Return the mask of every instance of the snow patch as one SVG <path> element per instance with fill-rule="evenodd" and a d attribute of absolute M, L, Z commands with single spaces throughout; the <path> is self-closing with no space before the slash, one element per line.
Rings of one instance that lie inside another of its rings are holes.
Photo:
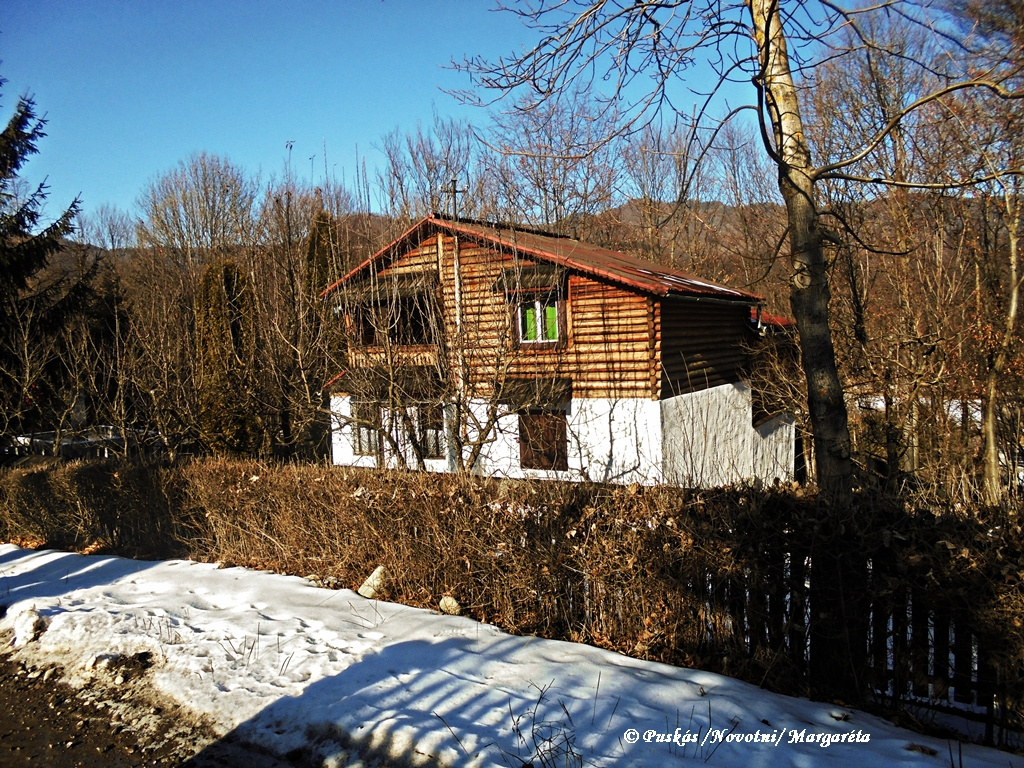
<path fill-rule="evenodd" d="M 13 629 L 13 635 L 12 646 L 17 649 L 37 640 L 46 630 L 48 622 L 34 606 L 25 605 L 19 609 L 8 611 L 7 618 L 12 619 Z"/>
<path fill-rule="evenodd" d="M 180 561 L 152 563 L 60 553 L 36 553 L 1 544 L 2 589 L 16 601 L 0 620 L 0 628 L 35 657 L 77 672 L 76 684 L 118 681 L 180 706 L 180 715 L 282 757 L 292 753 L 338 766 L 381 757 L 396 762 L 458 766 L 597 765 L 636 768 L 690 760 L 725 768 L 753 765 L 940 766 L 949 748 L 946 741 L 906 731 L 865 713 L 773 694 L 721 675 L 641 661 L 588 646 L 510 635 L 470 619 L 363 598 L 349 590 L 325 590 L 299 578 Z M 1024 768 L 1020 757 L 965 744 L 962 761 L 973 768 Z"/>

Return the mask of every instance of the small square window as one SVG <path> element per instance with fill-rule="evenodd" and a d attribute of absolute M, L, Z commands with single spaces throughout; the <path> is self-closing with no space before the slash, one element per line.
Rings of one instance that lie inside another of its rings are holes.
<path fill-rule="evenodd" d="M 519 415 L 519 435 L 521 468 L 532 469 L 566 471 L 568 467 L 567 415 L 562 410 L 531 409 Z"/>
<path fill-rule="evenodd" d="M 560 338 L 560 311 L 562 304 L 558 301 L 556 293 L 549 293 L 539 296 L 533 297 L 518 304 L 518 318 L 519 340 L 524 343 L 551 343 L 558 342 Z"/>

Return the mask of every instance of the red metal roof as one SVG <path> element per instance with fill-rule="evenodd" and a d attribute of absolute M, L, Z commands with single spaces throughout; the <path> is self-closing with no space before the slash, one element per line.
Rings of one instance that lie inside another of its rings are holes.
<path fill-rule="evenodd" d="M 602 278 L 652 295 L 704 298 L 754 304 L 763 301 L 761 296 L 701 280 L 685 272 L 573 239 L 505 226 L 472 221 L 450 219 L 434 215 L 420 220 L 396 240 L 383 248 L 322 292 L 321 296 L 326 295 L 356 276 L 375 262 L 399 254 L 400 249 L 423 229 L 431 228 L 461 235 L 475 241 L 518 253 L 542 261 L 556 264 L 585 275 Z"/>
<path fill-rule="evenodd" d="M 751 307 L 751 320 L 756 323 L 759 319 L 762 324 L 779 328 L 786 328 L 795 327 L 795 321 L 789 318 L 773 314 L 763 311 L 758 312 L 758 308 Z"/>

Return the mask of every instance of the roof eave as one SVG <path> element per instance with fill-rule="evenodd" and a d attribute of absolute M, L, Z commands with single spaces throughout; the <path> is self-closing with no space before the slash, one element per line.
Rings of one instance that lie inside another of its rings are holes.
<path fill-rule="evenodd" d="M 494 245 L 514 250 L 530 257 L 565 267 L 584 274 L 605 279 L 645 294 L 665 298 L 675 297 L 683 299 L 717 303 L 750 305 L 763 303 L 763 297 L 722 286 L 713 286 L 720 293 L 716 295 L 695 290 L 689 291 L 675 289 L 655 281 L 642 281 L 617 271 L 602 268 L 599 264 L 579 261 L 571 257 L 517 242 L 514 237 L 515 229 L 511 227 L 505 230 L 495 228 L 489 233 L 468 226 L 457 220 L 451 220 L 430 215 L 419 220 L 392 242 L 382 248 L 321 292 L 320 297 L 324 297 L 397 249 L 418 231 L 429 226 L 433 226 L 477 240 L 484 240 Z M 505 231 L 512 233 L 513 237 L 504 236 Z M 724 293 L 732 293 L 736 296 L 720 295 Z M 577 242 L 565 239 L 566 243 Z"/>
<path fill-rule="evenodd" d="M 579 262 L 571 257 L 554 253 L 509 240 L 496 233 L 486 239 L 532 257 L 551 262 L 590 275 L 601 277 L 647 294 L 664 297 L 675 297 L 710 300 L 714 299 L 733 304 L 756 304 L 763 301 L 763 297 L 719 286 L 720 290 L 735 293 L 736 297 L 714 296 L 696 291 L 690 292 L 674 290 L 664 286 L 633 279 L 626 275 L 603 269 L 597 265 Z M 480 238 L 480 233 L 464 227 L 460 227 L 457 222 L 438 220 L 438 224 L 471 237 Z"/>

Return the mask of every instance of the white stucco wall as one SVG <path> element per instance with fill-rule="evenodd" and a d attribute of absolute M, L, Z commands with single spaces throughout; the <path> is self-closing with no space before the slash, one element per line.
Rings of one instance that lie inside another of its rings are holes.
<path fill-rule="evenodd" d="M 751 390 L 744 384 L 730 384 L 661 401 L 638 399 L 574 399 L 567 407 L 568 471 L 524 470 L 520 465 L 518 418 L 514 413 L 501 416 L 492 431 L 484 437 L 484 445 L 474 471 L 482 475 L 521 478 L 588 480 L 598 482 L 653 484 L 662 482 L 695 487 L 710 487 L 754 480 L 766 482 L 792 480 L 794 427 L 789 417 L 778 417 L 754 429 L 751 423 Z M 332 452 L 335 465 L 376 466 L 375 457 L 354 455 L 350 429 L 346 425 L 351 413 L 350 398 L 336 395 L 332 399 Z M 486 423 L 487 402 L 475 401 L 468 405 L 466 461 L 480 426 Z M 426 468 L 431 471 L 451 471 L 459 462 L 450 454 L 447 460 L 427 461 Z M 446 409 L 447 428 L 452 429 L 452 409 Z M 390 457 L 386 463 L 396 465 L 398 457 Z"/>
<path fill-rule="evenodd" d="M 693 487 L 712 487 L 755 480 L 770 483 L 777 479 L 788 482 L 793 477 L 793 422 L 786 417 L 777 417 L 757 428 L 752 425 L 751 389 L 744 383 L 734 383 L 680 396 L 661 401 L 665 482 Z"/>
<path fill-rule="evenodd" d="M 662 482 L 662 432 L 660 403 L 649 399 L 621 399 L 575 399 L 569 426 L 570 452 L 578 452 L 581 475 L 590 481 L 599 482 L 652 484 Z"/>
<path fill-rule="evenodd" d="M 789 414 L 778 416 L 759 426 L 755 430 L 761 438 L 755 445 L 754 468 L 756 476 L 766 483 L 773 483 L 776 479 L 782 482 L 790 482 L 794 481 L 795 449 L 795 421 Z"/>
<path fill-rule="evenodd" d="M 349 396 L 331 395 L 331 430 L 332 461 L 335 465 L 347 466 L 376 467 L 378 462 L 376 456 L 359 455 L 355 453 L 352 428 L 349 423 L 352 416 L 352 400 Z M 390 467 L 415 466 L 415 453 L 403 435 L 399 434 L 397 441 L 404 455 L 395 455 L 387 444 L 385 448 L 385 465 Z M 425 459 L 424 464 L 428 471 L 443 472 L 447 470 L 449 462 L 445 459 Z M 388 422 L 389 415 L 386 410 L 383 415 L 384 423 Z"/>
<path fill-rule="evenodd" d="M 510 414 L 501 416 L 492 432 L 485 439 L 485 446 L 474 470 L 481 475 L 523 478 L 588 480 L 598 482 L 633 483 L 655 483 L 661 480 L 661 443 L 660 408 L 656 401 L 638 399 L 573 399 L 567 406 L 568 471 L 524 469 L 520 466 L 520 457 L 518 415 Z M 473 413 L 472 424 L 486 423 L 486 402 L 474 402 L 471 406 Z M 470 429 L 470 438 L 476 440 L 476 432 Z"/>

